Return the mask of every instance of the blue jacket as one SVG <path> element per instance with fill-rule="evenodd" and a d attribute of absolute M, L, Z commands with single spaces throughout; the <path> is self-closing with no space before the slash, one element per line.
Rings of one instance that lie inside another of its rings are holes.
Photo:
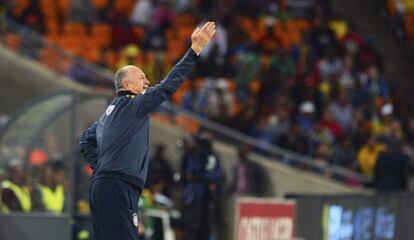
<path fill-rule="evenodd" d="M 88 163 L 94 169 L 93 180 L 102 177 L 118 179 L 125 181 L 142 190 L 146 180 L 148 171 L 149 143 L 149 132 L 150 122 L 149 113 L 155 109 L 175 92 L 186 78 L 199 58 L 191 48 L 184 56 L 174 67 L 163 81 L 155 87 L 148 88 L 145 94 L 134 95 L 130 92 L 119 92 L 118 95 L 107 108 L 105 113 L 89 128 L 81 135 L 80 144 L 80 150 Z"/>

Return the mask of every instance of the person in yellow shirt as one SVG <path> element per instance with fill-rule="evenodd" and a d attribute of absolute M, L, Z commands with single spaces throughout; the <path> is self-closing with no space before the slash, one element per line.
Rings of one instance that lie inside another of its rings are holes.
<path fill-rule="evenodd" d="M 378 142 L 375 136 L 371 136 L 367 142 L 362 146 L 358 153 L 357 158 L 359 166 L 359 168 L 362 174 L 366 176 L 372 176 L 375 168 L 376 163 L 378 156 L 381 152 L 385 150 L 385 145 L 382 144 Z"/>

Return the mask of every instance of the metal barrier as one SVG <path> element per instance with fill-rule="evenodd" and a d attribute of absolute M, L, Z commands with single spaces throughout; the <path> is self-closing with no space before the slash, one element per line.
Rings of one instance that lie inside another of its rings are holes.
<path fill-rule="evenodd" d="M 71 240 L 71 218 L 66 215 L 58 216 L 44 213 L 34 214 L 36 213 L 28 214 L 23 214 L 13 213 L 9 215 L 0 215 L 0 239 L 5 240 L 43 240 L 48 239 Z"/>
<path fill-rule="evenodd" d="M 171 226 L 170 219 L 171 218 L 170 214 L 166 211 L 154 209 L 145 209 L 144 212 L 145 217 L 157 218 L 161 219 L 163 230 L 163 239 L 166 240 L 175 240 L 175 234 Z"/>

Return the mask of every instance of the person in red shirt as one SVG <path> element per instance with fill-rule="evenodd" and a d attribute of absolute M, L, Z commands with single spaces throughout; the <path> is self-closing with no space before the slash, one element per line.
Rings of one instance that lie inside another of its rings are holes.
<path fill-rule="evenodd" d="M 325 110 L 322 115 L 322 118 L 320 122 L 323 129 L 328 129 L 333 135 L 335 139 L 337 139 L 342 135 L 343 131 L 341 126 L 334 118 L 331 111 L 329 110 Z"/>

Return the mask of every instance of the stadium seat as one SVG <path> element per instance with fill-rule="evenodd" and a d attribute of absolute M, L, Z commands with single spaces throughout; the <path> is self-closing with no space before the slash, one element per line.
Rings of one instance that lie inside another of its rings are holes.
<path fill-rule="evenodd" d="M 64 16 L 68 16 L 71 6 L 71 0 L 57 0 L 58 5 L 62 11 L 64 15 Z"/>
<path fill-rule="evenodd" d="M 30 0 L 16 0 L 15 3 L 16 4 L 14 8 L 12 13 L 14 17 L 18 17 L 27 6 L 29 6 Z"/>
<path fill-rule="evenodd" d="M 5 41 L 7 46 L 12 49 L 18 49 L 18 46 L 19 48 L 21 42 L 21 38 L 16 34 L 12 33 L 7 33 Z"/>
<path fill-rule="evenodd" d="M 196 24 L 196 20 L 192 15 L 188 14 L 179 14 L 174 20 L 174 26 L 181 26 L 194 28 Z"/>
<path fill-rule="evenodd" d="M 390 16 L 394 16 L 398 13 L 397 12 L 396 0 L 387 0 L 387 6 L 388 12 Z"/>
<path fill-rule="evenodd" d="M 131 28 L 133 29 L 132 30 L 136 38 L 140 41 L 142 41 L 144 39 L 145 35 L 145 31 L 144 27 L 140 26 L 135 26 Z"/>
<path fill-rule="evenodd" d="M 186 116 L 182 114 L 177 114 L 174 119 L 177 126 L 181 128 L 187 132 L 191 134 L 195 134 L 199 131 L 200 127 L 200 123 L 191 118 Z"/>
<path fill-rule="evenodd" d="M 58 22 L 53 19 L 49 19 L 51 20 L 47 20 L 45 24 L 46 28 L 46 34 L 58 34 L 59 32 L 59 27 Z"/>
<path fill-rule="evenodd" d="M 103 8 L 107 7 L 108 3 L 108 0 L 91 0 L 91 3 L 94 8 L 98 10 L 101 9 L 105 9 Z"/>
<path fill-rule="evenodd" d="M 107 24 L 95 24 L 93 25 L 92 26 L 92 37 L 98 39 L 95 41 L 99 42 L 100 46 L 103 47 L 107 47 L 110 45 L 111 41 L 111 37 L 112 29 L 111 25 Z"/>
<path fill-rule="evenodd" d="M 65 35 L 79 36 L 82 37 L 86 35 L 86 30 L 85 26 L 81 23 L 65 23 L 63 27 L 63 31 Z"/>
<path fill-rule="evenodd" d="M 117 60 L 118 62 L 118 57 L 115 51 L 111 50 L 108 50 L 105 54 L 105 64 L 108 66 L 110 66 L 110 68 L 116 65 Z"/>
<path fill-rule="evenodd" d="M 135 0 L 117 0 L 119 1 L 115 1 L 115 9 L 116 11 L 127 15 L 127 16 L 131 16 L 130 15 L 135 3 Z"/>
<path fill-rule="evenodd" d="M 410 42 L 414 43 L 414 12 L 412 13 L 407 13 L 405 16 L 405 29 L 407 37 L 410 41 Z"/>

